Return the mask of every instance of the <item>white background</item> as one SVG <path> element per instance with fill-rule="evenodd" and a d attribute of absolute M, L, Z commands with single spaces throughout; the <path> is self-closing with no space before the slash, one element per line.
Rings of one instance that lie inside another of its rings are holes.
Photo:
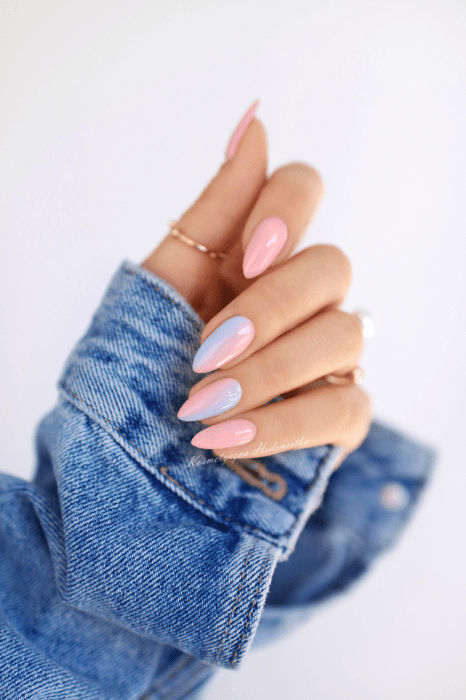
<path fill-rule="evenodd" d="M 368 343 L 362 361 L 377 416 L 440 450 L 433 482 L 401 542 L 357 586 L 284 641 L 249 656 L 240 672 L 221 671 L 209 688 L 206 700 L 463 700 L 466 696 L 465 632 L 466 540 L 464 441 L 465 355 L 464 288 L 466 204 L 466 2 L 453 0 L 364 2 L 343 0 L 222 1 L 204 0 L 64 0 L 15 3 L 1 0 L 0 139 L 2 365 L 1 442 L 2 470 L 30 478 L 34 465 L 32 434 L 40 417 L 54 405 L 57 395 L 55 384 L 66 356 L 84 331 L 113 273 L 124 257 L 139 263 L 167 231 L 168 219 L 180 217 L 220 166 L 231 132 L 252 101 L 261 98 L 258 114 L 269 133 L 270 170 L 292 160 L 305 160 L 321 170 L 327 188 L 324 202 L 302 245 L 328 241 L 342 247 L 353 262 L 354 282 L 345 308 L 369 307 L 378 323 L 378 334 Z"/>

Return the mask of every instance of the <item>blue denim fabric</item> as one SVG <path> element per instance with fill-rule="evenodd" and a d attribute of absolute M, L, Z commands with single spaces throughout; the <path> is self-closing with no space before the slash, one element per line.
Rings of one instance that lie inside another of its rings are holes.
<path fill-rule="evenodd" d="M 366 570 L 375 557 L 392 545 L 410 516 L 428 476 L 434 455 L 431 449 L 375 420 L 364 443 L 334 472 L 340 449 L 330 445 L 293 450 L 260 459 L 220 461 L 213 453 L 193 447 L 189 441 L 204 425 L 179 421 L 176 415 L 191 386 L 203 376 L 192 372 L 191 364 L 205 323 L 171 285 L 130 261 L 124 261 L 113 277 L 89 327 L 68 358 L 59 379 L 57 404 L 39 423 L 36 434 L 37 467 L 32 483 L 7 475 L 0 475 L 0 700 L 162 700 L 196 697 L 216 666 L 236 669 L 252 644 L 268 642 L 304 620 L 324 600 L 348 588 Z M 387 500 L 387 487 L 398 489 L 398 501 Z"/>

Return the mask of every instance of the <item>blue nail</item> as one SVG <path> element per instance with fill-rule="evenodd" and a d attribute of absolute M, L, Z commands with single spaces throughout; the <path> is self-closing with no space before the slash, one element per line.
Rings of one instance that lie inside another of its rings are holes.
<path fill-rule="evenodd" d="M 239 355 L 247 348 L 254 338 L 255 333 L 255 329 L 251 320 L 242 316 L 235 316 L 230 318 L 219 326 L 216 330 L 211 333 L 206 340 L 202 343 L 193 360 L 193 371 L 201 373 L 209 372 L 222 366 Z"/>

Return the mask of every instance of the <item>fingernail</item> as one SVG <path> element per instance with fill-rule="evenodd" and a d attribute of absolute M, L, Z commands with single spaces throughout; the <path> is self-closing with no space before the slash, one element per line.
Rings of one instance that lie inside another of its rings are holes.
<path fill-rule="evenodd" d="M 251 106 L 238 125 L 231 138 L 227 149 L 226 160 L 231 159 L 235 153 L 243 135 L 255 114 L 261 100 L 256 100 Z"/>
<path fill-rule="evenodd" d="M 239 419 L 224 422 L 209 427 L 199 432 L 192 438 L 191 442 L 194 446 L 207 449 L 214 449 L 225 448 L 245 444 L 253 440 L 256 434 L 256 425 L 247 419 Z"/>
<path fill-rule="evenodd" d="M 251 278 L 256 276 L 263 272 L 273 262 L 285 245 L 288 235 L 288 230 L 285 221 L 279 217 L 273 216 L 265 219 L 258 225 L 246 249 L 243 261 L 243 273 L 246 278 Z"/>
<path fill-rule="evenodd" d="M 249 345 L 254 338 L 255 330 L 253 323 L 245 317 L 239 316 L 234 316 L 223 323 L 202 343 L 195 356 L 193 362 L 193 371 L 201 373 L 209 372 L 222 366 L 242 353 Z"/>
<path fill-rule="evenodd" d="M 241 384 L 236 380 L 231 378 L 225 378 L 212 383 L 197 392 L 184 403 L 179 410 L 177 417 L 184 421 L 196 421 L 211 417 L 226 412 L 237 404 L 241 398 L 242 394 Z"/>

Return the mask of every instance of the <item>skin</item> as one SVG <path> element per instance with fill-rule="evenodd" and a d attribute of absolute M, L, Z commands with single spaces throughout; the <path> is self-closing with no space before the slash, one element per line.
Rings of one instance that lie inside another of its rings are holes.
<path fill-rule="evenodd" d="M 244 445 L 212 450 L 220 457 L 229 458 L 266 456 L 292 448 L 282 446 L 295 444 L 297 449 L 326 444 L 340 445 L 343 449 L 339 463 L 364 440 L 371 422 L 372 410 L 370 396 L 356 384 L 306 387 L 327 374 L 344 375 L 357 366 L 363 350 L 362 326 L 357 317 L 340 309 L 351 283 L 351 265 L 345 254 L 333 245 L 311 245 L 293 256 L 293 251 L 305 233 L 316 211 L 323 194 L 322 178 L 315 169 L 303 162 L 288 163 L 267 176 L 267 136 L 261 121 L 254 117 L 247 128 L 233 157 L 225 161 L 197 200 L 178 221 L 178 227 L 188 236 L 214 250 L 229 253 L 231 260 L 217 261 L 171 236 L 166 237 L 141 265 L 165 280 L 181 293 L 207 324 L 201 336 L 201 343 L 223 322 L 234 315 L 245 316 L 255 324 L 255 337 L 244 352 L 193 386 L 189 396 L 211 383 L 225 377 L 237 379 L 242 386 L 242 396 L 238 404 L 225 413 L 201 421 L 206 427 L 234 418 L 251 420 L 257 427 L 256 438 Z M 288 241 L 272 265 L 256 278 L 245 279 L 242 269 L 244 251 L 258 224 L 269 216 L 280 216 L 288 224 Z M 280 394 L 286 400 L 267 406 L 262 405 Z"/>

